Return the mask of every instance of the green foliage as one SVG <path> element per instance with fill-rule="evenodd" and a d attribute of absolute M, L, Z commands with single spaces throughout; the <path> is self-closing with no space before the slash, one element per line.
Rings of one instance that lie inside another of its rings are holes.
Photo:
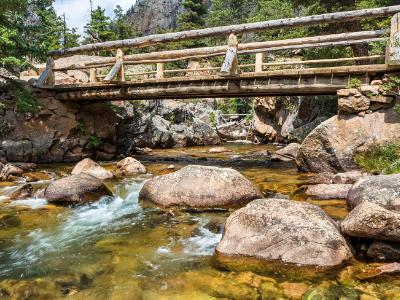
<path fill-rule="evenodd" d="M 100 137 L 99 137 L 95 134 L 91 134 L 89 137 L 86 145 L 85 148 L 89 150 L 95 150 L 99 148 L 102 144 L 103 143 Z"/>
<path fill-rule="evenodd" d="M 251 103 L 252 105 L 252 99 L 248 98 L 228 98 L 230 99 L 221 100 L 217 103 L 217 107 L 222 113 L 227 114 L 244 114 L 250 112 L 252 108 Z"/>
<path fill-rule="evenodd" d="M 400 104 L 395 104 L 393 108 L 393 109 L 400 117 Z"/>
<path fill-rule="evenodd" d="M 82 134 L 84 134 L 86 132 L 86 128 L 85 124 L 81 121 L 78 121 L 75 127 L 77 131 L 81 133 Z"/>
<path fill-rule="evenodd" d="M 24 85 L 15 81 L 11 81 L 10 84 L 10 92 L 13 97 L 14 97 L 15 101 L 15 107 L 17 112 L 24 113 L 35 113 L 39 111 L 40 107 L 37 100 L 34 95 L 32 95 L 31 91 Z"/>
<path fill-rule="evenodd" d="M 120 5 L 117 5 L 115 9 L 114 10 L 114 17 L 110 24 L 111 31 L 113 32 L 115 36 L 114 38 L 117 39 L 126 39 L 131 38 L 139 34 L 133 30 L 132 25 L 127 22 L 127 19 Z"/>
<path fill-rule="evenodd" d="M 284 98 L 283 101 L 283 106 L 291 113 L 295 113 L 297 111 L 298 107 L 298 102 L 294 103 L 296 102 L 290 101 L 292 100 L 288 98 Z"/>
<path fill-rule="evenodd" d="M 349 81 L 348 86 L 346 87 L 351 88 L 358 88 L 362 85 L 362 81 L 360 79 L 356 78 L 351 78 Z"/>
<path fill-rule="evenodd" d="M 216 127 L 217 125 L 217 120 L 216 116 L 214 112 L 210 112 L 209 115 L 210 121 L 213 127 Z"/>
<path fill-rule="evenodd" d="M 105 15 L 105 9 L 103 9 L 98 5 L 97 8 L 92 11 L 90 16 L 90 20 L 88 24 L 86 24 L 85 29 L 85 34 L 86 34 L 85 38 L 84 43 L 93 43 L 102 42 L 106 41 L 113 40 L 115 36 L 114 32 L 111 29 L 111 19 Z"/>
<path fill-rule="evenodd" d="M 385 92 L 390 93 L 394 95 L 400 95 L 400 76 L 390 76 L 387 80 L 387 81 L 382 84 L 381 87 Z"/>
<path fill-rule="evenodd" d="M 400 173 L 400 140 L 392 140 L 394 141 L 387 142 L 383 144 L 374 144 L 370 149 L 365 152 L 356 155 L 355 158 L 356 163 L 365 170 L 371 173 L 378 174 L 389 174 Z"/>

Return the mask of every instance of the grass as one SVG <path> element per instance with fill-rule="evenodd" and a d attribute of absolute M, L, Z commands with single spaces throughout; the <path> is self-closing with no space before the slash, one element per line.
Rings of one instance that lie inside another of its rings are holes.
<path fill-rule="evenodd" d="M 400 173 L 400 140 L 393 140 L 395 141 L 390 141 L 383 144 L 374 144 L 370 149 L 365 152 L 356 155 L 355 160 L 358 165 L 366 171 L 370 173 L 377 174 L 393 174 Z"/>

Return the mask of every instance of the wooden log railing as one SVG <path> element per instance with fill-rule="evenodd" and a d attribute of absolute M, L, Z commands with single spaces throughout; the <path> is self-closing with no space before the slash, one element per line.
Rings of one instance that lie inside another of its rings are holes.
<path fill-rule="evenodd" d="M 155 78 L 160 81 L 164 81 L 172 76 L 186 76 L 190 74 L 203 74 L 224 77 L 233 77 L 248 73 L 264 73 L 277 68 L 297 68 L 304 69 L 311 65 L 330 65 L 351 64 L 362 62 L 369 64 L 379 61 L 384 61 L 388 67 L 400 65 L 400 5 L 394 6 L 302 17 L 228 26 L 154 35 L 125 40 L 105 42 L 49 52 L 50 57 L 47 62 L 45 71 L 41 74 L 35 85 L 41 87 L 53 87 L 55 83 L 55 73 L 70 70 L 87 70 L 90 84 L 121 82 L 132 80 L 143 80 Z M 392 15 L 392 21 L 390 30 L 375 30 L 334 34 L 290 39 L 244 43 L 239 43 L 236 34 L 266 30 L 316 25 L 338 22 L 345 22 L 370 18 L 382 17 Z M 388 37 L 386 54 L 358 57 L 347 57 L 312 60 L 272 61 L 265 61 L 267 53 L 277 51 L 282 52 L 303 49 L 325 47 L 343 47 L 358 44 L 367 44 L 386 41 Z M 125 55 L 124 51 L 133 48 L 142 48 L 164 43 L 224 35 L 229 35 L 227 45 L 155 52 Z M 54 58 L 92 51 L 108 51 L 116 50 L 115 58 L 103 57 L 90 62 L 60 67 L 55 65 Z M 174 69 L 167 69 L 167 63 L 179 61 L 198 60 L 202 61 L 215 57 L 207 65 L 194 68 Z M 142 71 L 131 71 L 133 65 L 148 65 L 150 69 Z M 214 66 L 219 61 L 218 57 L 224 57 L 222 65 Z M 239 62 L 243 56 L 246 60 L 242 63 Z M 254 59 L 253 63 L 249 63 L 249 59 Z"/>

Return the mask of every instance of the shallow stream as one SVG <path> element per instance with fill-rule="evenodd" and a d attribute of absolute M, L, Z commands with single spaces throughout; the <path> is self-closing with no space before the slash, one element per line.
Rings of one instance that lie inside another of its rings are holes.
<path fill-rule="evenodd" d="M 265 152 L 273 149 L 269 146 L 239 145 L 226 145 L 233 151 L 226 154 L 208 154 L 208 147 L 202 147 L 155 151 L 142 158 L 150 174 L 111 180 L 106 183 L 115 194 L 112 200 L 103 199 L 93 203 L 71 208 L 50 205 L 43 199 L 34 199 L 10 201 L 7 197 L 18 185 L 14 183 L 0 183 L 0 299 L 122 299 L 302 299 L 323 299 L 400 299 L 400 278 L 392 276 L 373 282 L 362 282 L 354 279 L 349 268 L 336 271 L 332 274 L 310 279 L 298 275 L 268 273 L 234 272 L 221 269 L 215 263 L 213 257 L 215 246 L 221 238 L 224 221 L 230 212 L 187 212 L 167 213 L 153 206 L 144 206 L 138 202 L 138 194 L 145 180 L 153 175 L 169 173 L 173 170 L 171 164 L 177 169 L 189 163 L 231 166 L 239 171 L 258 186 L 265 195 L 278 192 L 288 195 L 296 201 L 307 201 L 319 205 L 335 219 L 342 219 L 347 213 L 345 201 L 336 200 L 323 201 L 306 199 L 300 190 L 308 175 L 298 173 L 294 165 L 290 163 L 271 163 L 266 160 Z M 57 178 L 68 174 L 73 165 L 51 165 L 38 168 Z M 44 187 L 49 182 L 45 180 L 33 184 Z M 352 262 L 351 266 L 364 265 L 359 262 Z"/>

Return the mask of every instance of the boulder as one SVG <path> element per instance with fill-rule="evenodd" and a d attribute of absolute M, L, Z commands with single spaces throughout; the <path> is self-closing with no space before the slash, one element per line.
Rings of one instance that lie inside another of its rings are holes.
<path fill-rule="evenodd" d="M 348 197 L 348 203 L 350 208 L 354 208 L 361 203 L 366 201 L 374 203 L 382 206 L 386 208 L 390 208 L 395 203 L 396 199 L 400 197 L 400 174 L 393 175 L 387 175 L 369 176 L 361 179 L 355 183 L 349 192 Z"/>
<path fill-rule="evenodd" d="M 226 256 L 246 256 L 268 261 L 307 266 L 334 267 L 343 263 L 352 257 L 352 253 L 345 239 L 338 230 L 334 222 L 320 207 L 307 203 L 281 199 L 259 199 L 236 211 L 228 218 L 225 224 L 225 231 L 221 241 L 216 248 L 217 253 Z"/>
<path fill-rule="evenodd" d="M 283 148 L 278 150 L 273 154 L 272 155 L 271 159 L 277 161 L 290 161 L 295 160 L 299 149 L 301 145 L 297 143 L 292 143 Z"/>
<path fill-rule="evenodd" d="M 314 175 L 311 176 L 307 181 L 308 184 L 331 184 L 335 175 L 335 174 L 328 172 L 321 172 L 323 173 L 318 173 Z"/>
<path fill-rule="evenodd" d="M 237 171 L 229 168 L 223 168 L 191 165 L 183 168 L 176 172 L 161 176 L 157 176 L 145 183 L 138 197 L 142 200 L 150 201 L 164 208 L 173 207 L 181 207 L 195 209 L 228 208 L 233 207 L 238 207 L 252 200 L 263 197 L 261 193 L 253 184 Z"/>
<path fill-rule="evenodd" d="M 302 143 L 296 161 L 300 170 L 318 173 L 323 172 L 328 172 L 337 173 L 359 169 L 353 159 L 355 154 L 367 150 L 373 143 L 382 143 L 389 140 L 400 138 L 400 116 L 391 109 L 376 111 L 363 117 L 354 115 L 337 115 L 322 123 L 309 134 Z"/>
<path fill-rule="evenodd" d="M 32 197 L 33 192 L 33 188 L 31 184 L 24 184 L 24 185 L 20 187 L 16 190 L 10 194 L 9 199 L 10 197 L 10 200 L 24 199 Z"/>
<path fill-rule="evenodd" d="M 132 157 L 126 157 L 117 163 L 117 172 L 120 174 L 124 175 L 143 174 L 147 172 L 146 167 L 140 162 Z"/>
<path fill-rule="evenodd" d="M 99 179 L 103 180 L 113 178 L 113 173 L 100 166 L 99 164 L 88 158 L 85 159 L 76 164 L 71 173 L 73 175 L 84 173 L 91 175 Z"/>
<path fill-rule="evenodd" d="M 316 184 L 318 185 L 314 185 L 308 186 L 308 187 L 306 191 L 306 195 L 311 196 L 314 198 L 321 199 L 346 199 L 348 195 L 348 193 L 352 186 L 351 184 Z"/>
<path fill-rule="evenodd" d="M 357 113 L 359 112 L 368 110 L 368 109 L 370 105 L 370 100 L 367 96 L 360 95 L 360 96 L 341 97 L 338 101 L 338 107 L 339 111 L 350 113 Z"/>
<path fill-rule="evenodd" d="M 341 173 L 336 174 L 333 178 L 332 181 L 334 184 L 352 184 L 359 180 L 359 179 L 363 177 L 363 173 L 361 171 L 355 170 L 356 171 L 352 171 Z"/>
<path fill-rule="evenodd" d="M 216 147 L 209 149 L 209 151 L 207 152 L 212 153 L 224 153 L 231 152 L 233 151 L 225 147 Z"/>
<path fill-rule="evenodd" d="M 369 247 L 367 252 L 367 256 L 371 259 L 377 260 L 380 261 L 398 261 L 400 257 L 400 242 L 392 242 L 374 241 Z"/>
<path fill-rule="evenodd" d="M 98 200 L 101 196 L 113 196 L 109 189 L 105 186 L 101 180 L 91 175 L 84 173 L 78 173 L 80 174 L 73 175 L 57 180 L 53 182 L 46 188 L 44 192 L 44 196 L 49 202 L 64 203 L 71 203 L 76 204 Z"/>
<path fill-rule="evenodd" d="M 6 181 L 7 180 L 12 179 L 12 177 L 18 177 L 22 175 L 24 171 L 20 168 L 12 164 L 8 163 L 9 164 L 4 165 L 1 167 L 0 176 L 0 180 Z"/>
<path fill-rule="evenodd" d="M 400 213 L 394 212 L 386 209 L 375 203 L 365 201 L 355 207 L 341 223 L 341 228 L 342 232 L 350 236 L 360 237 L 393 241 L 400 241 Z"/>

